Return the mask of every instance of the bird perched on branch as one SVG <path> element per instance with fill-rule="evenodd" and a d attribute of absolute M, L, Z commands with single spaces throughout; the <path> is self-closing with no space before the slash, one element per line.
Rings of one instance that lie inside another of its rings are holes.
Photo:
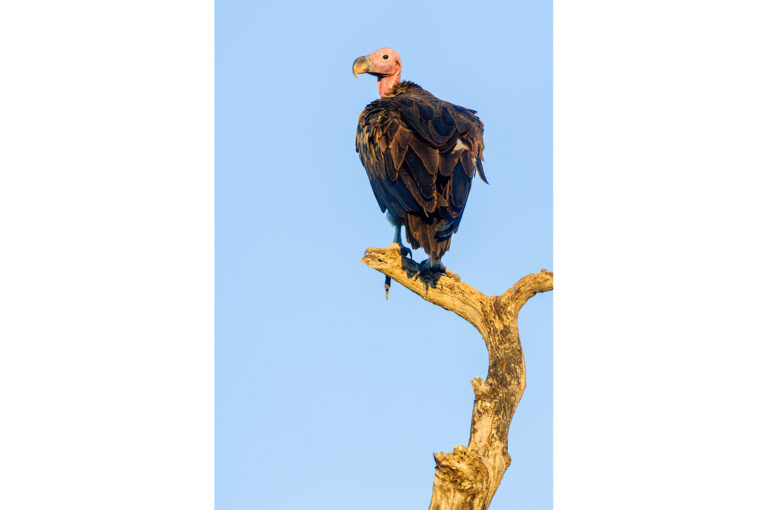
<path fill-rule="evenodd" d="M 475 171 L 487 183 L 483 170 L 483 124 L 474 111 L 439 99 L 413 82 L 400 80 L 402 64 L 398 52 L 389 48 L 383 48 L 354 60 L 353 75 L 367 73 L 376 76 L 380 99 L 371 102 L 360 115 L 356 135 L 356 149 L 365 168 L 378 204 L 395 226 L 395 242 L 399 244 L 404 255 L 411 252 L 402 245 L 401 227 L 405 225 L 406 239 L 415 250 L 422 246 L 430 258 L 421 263 L 421 270 L 446 271 L 441 259 L 450 246 L 452 235 L 457 232 L 465 208 Z"/>

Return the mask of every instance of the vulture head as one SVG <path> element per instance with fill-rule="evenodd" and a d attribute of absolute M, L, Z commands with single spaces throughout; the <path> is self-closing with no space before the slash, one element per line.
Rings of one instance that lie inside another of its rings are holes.
<path fill-rule="evenodd" d="M 381 97 L 385 97 L 389 93 L 392 88 L 400 82 L 401 66 L 400 58 L 397 52 L 390 48 L 381 48 L 365 56 L 358 57 L 353 64 L 353 73 L 356 78 L 358 74 L 367 73 L 376 76 L 378 88 Z"/>

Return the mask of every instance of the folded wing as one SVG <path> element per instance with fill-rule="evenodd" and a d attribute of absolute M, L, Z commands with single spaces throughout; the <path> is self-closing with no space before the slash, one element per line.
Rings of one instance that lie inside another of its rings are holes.
<path fill-rule="evenodd" d="M 382 212 L 387 211 L 405 225 L 407 240 L 416 249 L 422 246 L 429 255 L 439 260 L 449 247 L 451 237 L 458 229 L 475 172 L 487 183 L 482 166 L 483 126 L 474 111 L 441 100 L 412 83 L 405 82 L 394 88 L 393 95 L 373 102 L 362 112 L 359 120 L 356 139 L 356 147 Z"/>

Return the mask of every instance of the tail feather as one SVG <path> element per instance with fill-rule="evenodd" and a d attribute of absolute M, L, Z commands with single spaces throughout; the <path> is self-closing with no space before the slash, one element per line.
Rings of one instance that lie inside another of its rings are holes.
<path fill-rule="evenodd" d="M 451 237 L 455 229 L 453 222 L 440 220 L 435 217 L 426 218 L 416 215 L 408 214 L 404 224 L 406 232 L 406 237 L 409 243 L 415 250 L 422 246 L 426 253 L 436 261 L 440 260 L 450 246 Z"/>

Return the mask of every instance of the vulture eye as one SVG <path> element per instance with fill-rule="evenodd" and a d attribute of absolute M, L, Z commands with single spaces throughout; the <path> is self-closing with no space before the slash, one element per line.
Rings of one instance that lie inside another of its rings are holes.
<path fill-rule="evenodd" d="M 388 60 L 388 55 L 383 55 L 383 56 L 382 58 L 386 60 L 387 58 Z"/>

